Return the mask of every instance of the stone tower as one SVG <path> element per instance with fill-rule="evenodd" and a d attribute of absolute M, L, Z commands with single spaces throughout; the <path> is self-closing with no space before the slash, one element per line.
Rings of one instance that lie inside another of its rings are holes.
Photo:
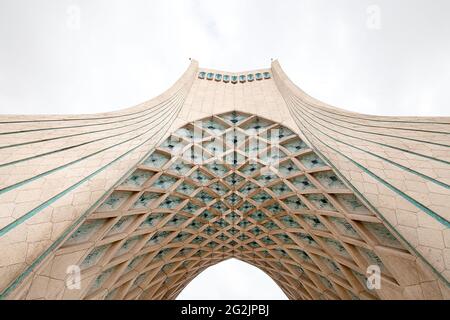
<path fill-rule="evenodd" d="M 291 299 L 450 299 L 450 255 L 450 117 L 389 117 L 358 114 L 330 106 L 309 96 L 289 80 L 277 61 L 272 62 L 271 68 L 237 73 L 200 68 L 193 60 L 188 69 L 171 88 L 159 96 L 132 108 L 102 114 L 32 116 L 0 115 L 0 296 L 4 299 L 174 299 L 195 276 L 210 266 L 232 257 L 254 265 L 269 275 Z"/>

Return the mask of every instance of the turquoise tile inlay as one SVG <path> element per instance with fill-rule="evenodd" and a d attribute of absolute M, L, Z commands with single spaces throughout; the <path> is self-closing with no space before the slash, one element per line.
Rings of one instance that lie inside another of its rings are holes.
<path fill-rule="evenodd" d="M 333 211 L 337 211 L 327 198 L 322 194 L 307 194 L 306 197 L 314 206 L 315 207 L 320 210 Z"/>
<path fill-rule="evenodd" d="M 131 238 L 130 238 L 125 241 L 117 252 L 116 251 L 115 257 L 117 257 L 126 253 L 130 252 L 142 237 L 143 236 L 135 236 Z"/>
<path fill-rule="evenodd" d="M 149 273 L 150 272 L 146 272 L 146 273 L 141 274 L 137 277 L 136 278 L 131 287 L 131 289 L 133 289 L 137 287 L 142 284 L 147 277 L 148 277 Z"/>
<path fill-rule="evenodd" d="M 197 199 L 206 205 L 208 204 L 215 199 L 214 197 L 205 191 L 202 190 L 202 191 L 196 194 L 195 197 Z"/>
<path fill-rule="evenodd" d="M 122 186 L 129 187 L 141 187 L 148 179 L 154 175 L 154 172 L 143 170 L 138 169 L 133 172 L 122 184 Z"/>
<path fill-rule="evenodd" d="M 253 235 L 257 236 L 261 234 L 262 234 L 263 231 L 258 227 L 256 227 L 250 230 L 250 231 Z"/>
<path fill-rule="evenodd" d="M 226 128 L 224 125 L 217 121 L 213 119 L 207 119 L 209 120 L 204 120 L 200 122 L 201 127 L 215 134 L 216 135 L 221 135 Z"/>
<path fill-rule="evenodd" d="M 155 168 L 159 168 L 169 161 L 170 157 L 166 155 L 159 152 L 153 152 L 143 163 L 144 165 Z"/>
<path fill-rule="evenodd" d="M 149 240 L 146 245 L 147 246 L 151 246 L 160 243 L 165 239 L 172 234 L 173 234 L 173 231 L 161 231 L 156 233 L 149 239 Z"/>
<path fill-rule="evenodd" d="M 221 196 L 225 195 L 229 190 L 229 189 L 222 184 L 218 182 L 212 183 L 209 187 L 212 191 Z"/>
<path fill-rule="evenodd" d="M 265 139 L 269 140 L 275 145 L 276 145 L 282 140 L 295 134 L 294 133 L 293 131 L 283 126 L 277 126 L 267 131 Z"/>
<path fill-rule="evenodd" d="M 265 186 L 279 179 L 277 175 L 271 171 L 264 171 L 260 176 L 256 178 L 256 181 Z"/>
<path fill-rule="evenodd" d="M 262 238 L 261 237 L 261 241 L 265 244 L 268 245 L 272 245 L 276 244 L 270 237 L 266 236 Z"/>
<path fill-rule="evenodd" d="M 242 228 L 245 229 L 249 227 L 250 225 L 251 227 L 251 223 L 248 220 L 244 219 L 245 220 L 241 220 L 237 225 Z"/>
<path fill-rule="evenodd" d="M 244 114 L 233 111 L 233 112 L 228 113 L 220 115 L 218 116 L 221 118 L 229 122 L 234 125 L 236 125 L 242 122 L 243 120 L 248 119 L 249 116 Z"/>
<path fill-rule="evenodd" d="M 97 219 L 93 220 L 88 220 L 83 223 L 70 237 L 66 242 L 65 245 L 68 246 L 78 244 L 89 241 L 94 234 L 103 226 L 105 225 L 106 221 L 106 219 Z"/>
<path fill-rule="evenodd" d="M 329 247 L 335 252 L 347 258 L 351 259 L 351 257 L 347 251 L 342 244 L 338 241 L 333 239 L 327 238 L 322 238 L 328 247 Z"/>
<path fill-rule="evenodd" d="M 333 291 L 334 291 L 334 289 L 332 283 L 326 278 L 320 275 L 319 274 L 319 278 L 324 285 L 329 289 Z"/>
<path fill-rule="evenodd" d="M 235 187 L 239 185 L 244 179 L 243 177 L 235 173 L 233 173 L 224 178 L 224 181 L 230 185 L 231 187 Z"/>
<path fill-rule="evenodd" d="M 166 223 L 165 227 L 177 227 L 181 225 L 186 222 L 187 218 L 184 216 L 177 214 L 176 214 Z"/>
<path fill-rule="evenodd" d="M 333 171 L 327 171 L 323 172 L 318 172 L 313 174 L 314 177 L 319 181 L 322 186 L 328 189 L 346 189 L 346 187 L 343 182 L 339 179 Z"/>
<path fill-rule="evenodd" d="M 255 220 L 255 221 L 260 222 L 266 218 L 267 218 L 267 215 L 263 212 L 259 210 L 257 210 L 250 214 L 249 213 L 249 218 L 250 217 Z"/>
<path fill-rule="evenodd" d="M 284 176 L 289 176 L 300 172 L 300 169 L 290 160 L 286 161 L 283 161 L 283 162 L 279 164 L 278 169 L 281 175 Z"/>
<path fill-rule="evenodd" d="M 326 231 L 327 229 L 324 224 L 320 221 L 318 217 L 311 215 L 309 215 L 305 214 L 301 216 L 304 221 L 312 228 L 316 230 L 322 230 Z"/>
<path fill-rule="evenodd" d="M 253 241 L 247 244 L 249 245 L 249 246 L 253 248 L 259 248 L 260 246 L 257 242 Z"/>
<path fill-rule="evenodd" d="M 234 211 L 232 212 L 231 213 L 227 215 L 227 219 L 232 221 L 234 223 L 239 217 L 239 215 Z"/>
<path fill-rule="evenodd" d="M 107 236 L 109 236 L 123 232 L 124 232 L 127 227 L 134 221 L 135 217 L 136 216 L 123 216 L 125 217 L 121 217 L 118 222 L 114 225 L 108 233 Z"/>
<path fill-rule="evenodd" d="M 171 136 L 163 142 L 160 147 L 162 149 L 173 154 L 179 154 L 183 148 L 187 145 L 186 141 L 182 140 L 182 139 L 175 136 Z"/>
<path fill-rule="evenodd" d="M 191 179 L 202 185 L 207 185 L 212 179 L 212 177 L 199 170 L 195 170 L 190 176 Z"/>
<path fill-rule="evenodd" d="M 283 196 L 287 194 L 292 193 L 292 191 L 286 184 L 282 183 L 278 183 L 274 185 L 269 187 L 269 189 L 273 191 L 275 195 L 279 196 Z"/>
<path fill-rule="evenodd" d="M 308 254 L 304 251 L 300 249 L 290 249 L 289 251 L 293 252 L 293 253 L 303 261 L 305 262 L 312 263 L 312 261 Z"/>
<path fill-rule="evenodd" d="M 245 175 L 252 176 L 259 172 L 261 165 L 258 163 L 251 163 L 244 165 L 241 169 L 240 167 L 240 172 L 244 173 Z"/>
<path fill-rule="evenodd" d="M 169 196 L 160 203 L 158 207 L 160 208 L 167 209 L 173 209 L 177 208 L 182 202 L 184 200 L 176 196 Z"/>
<path fill-rule="evenodd" d="M 372 215 L 372 213 L 357 199 L 355 195 L 343 194 L 337 194 L 336 197 L 340 204 L 347 210 L 351 213 L 353 214 Z"/>
<path fill-rule="evenodd" d="M 229 205 L 233 207 L 237 205 L 242 199 L 241 197 L 234 193 L 225 198 L 225 200 Z"/>
<path fill-rule="evenodd" d="M 212 138 L 211 140 L 202 142 L 202 147 L 207 151 L 213 156 L 217 156 L 222 154 L 223 153 L 225 149 L 224 150 L 225 147 L 222 141 L 216 138 Z"/>
<path fill-rule="evenodd" d="M 288 256 L 287 252 L 283 249 L 279 249 L 277 248 L 273 250 L 281 257 L 284 258 L 288 257 Z"/>
<path fill-rule="evenodd" d="M 127 266 L 127 271 L 129 271 L 133 270 L 142 262 L 145 257 L 145 255 L 140 255 L 140 256 L 133 258 Z"/>
<path fill-rule="evenodd" d="M 115 191 L 109 196 L 97 210 L 98 212 L 102 212 L 118 210 L 125 201 L 131 196 L 131 192 L 121 191 Z"/>
<path fill-rule="evenodd" d="M 212 206 L 212 208 L 216 210 L 221 214 L 225 213 L 228 210 L 224 203 L 221 201 L 219 201 L 215 203 Z"/>
<path fill-rule="evenodd" d="M 229 169 L 227 168 L 222 164 L 216 162 L 212 162 L 214 163 L 205 164 L 205 167 L 214 175 L 218 177 L 222 177 L 228 173 L 229 171 Z"/>
<path fill-rule="evenodd" d="M 271 123 L 263 119 L 259 118 L 256 118 L 252 120 L 244 125 L 243 124 L 243 129 L 245 130 L 248 135 L 255 135 L 266 129 L 271 125 Z"/>
<path fill-rule="evenodd" d="M 278 225 L 272 221 L 269 221 L 263 224 L 263 226 L 269 230 L 278 230 L 280 229 Z"/>
<path fill-rule="evenodd" d="M 239 210 L 244 213 L 246 213 L 255 208 L 255 206 L 250 203 L 248 201 L 244 202 L 240 207 Z"/>
<path fill-rule="evenodd" d="M 288 141 L 284 142 L 281 143 L 281 147 L 282 146 L 289 150 L 290 152 L 295 153 L 308 149 L 308 147 L 303 141 L 298 138 L 294 138 L 296 139 L 289 139 Z"/>
<path fill-rule="evenodd" d="M 297 232 L 299 233 L 295 233 L 299 240 L 305 244 L 310 246 L 317 247 L 319 246 L 315 240 L 309 235 L 301 232 Z"/>
<path fill-rule="evenodd" d="M 151 228 L 156 226 L 167 214 L 163 213 L 151 213 L 141 224 L 139 228 Z"/>
<path fill-rule="evenodd" d="M 357 231 L 353 228 L 351 224 L 344 219 L 342 218 L 333 217 L 329 217 L 329 219 L 335 226 L 342 235 L 348 236 L 354 238 L 359 239 L 361 238 Z"/>
<path fill-rule="evenodd" d="M 140 209 L 147 208 L 149 207 L 159 199 L 162 195 L 162 193 L 148 192 L 144 192 L 133 205 L 132 208 L 135 209 Z"/>
<path fill-rule="evenodd" d="M 270 205 L 265 208 L 269 211 L 274 215 L 277 214 L 284 212 L 284 209 L 278 203 L 274 203 Z"/>
<path fill-rule="evenodd" d="M 177 179 L 171 176 L 165 175 L 161 175 L 161 176 L 157 178 L 157 179 L 152 185 L 152 187 L 166 190 L 167 189 L 168 189 L 177 182 Z"/>
<path fill-rule="evenodd" d="M 212 213 L 212 212 L 208 210 L 205 210 L 198 216 L 204 219 L 209 221 L 210 220 L 216 216 Z"/>
<path fill-rule="evenodd" d="M 216 233 L 217 233 L 218 230 L 215 228 L 211 226 L 207 226 L 209 227 L 205 228 L 204 232 L 208 235 L 210 236 Z"/>
<path fill-rule="evenodd" d="M 382 273 L 389 274 L 382 261 L 378 255 L 374 252 L 365 248 L 362 248 L 358 247 L 358 249 L 367 260 L 370 265 L 375 265 L 379 266 Z"/>
<path fill-rule="evenodd" d="M 361 222 L 363 226 L 367 228 L 377 239 L 380 243 L 381 244 L 385 246 L 397 248 L 402 249 L 403 247 L 402 245 L 385 226 L 380 223 Z"/>
<path fill-rule="evenodd" d="M 283 243 L 288 244 L 292 244 L 295 242 L 286 234 L 282 233 L 280 234 L 276 234 L 275 237 L 276 237 L 282 241 Z"/>
<path fill-rule="evenodd" d="M 322 262 L 334 273 L 342 277 L 343 277 L 343 274 L 337 264 L 333 261 L 327 258 L 323 257 L 321 257 Z"/>
<path fill-rule="evenodd" d="M 280 219 L 286 227 L 293 228 L 299 228 L 300 226 L 292 217 L 288 215 L 289 216 L 284 216 L 280 218 Z"/>
<path fill-rule="evenodd" d="M 110 246 L 109 243 L 108 245 L 104 245 L 97 247 L 96 247 L 90 251 L 90 252 L 85 258 L 80 265 L 80 268 L 83 270 L 88 268 L 94 265 L 99 262 L 102 257 Z"/>
<path fill-rule="evenodd" d="M 115 269 L 115 267 L 113 267 L 101 273 L 93 282 L 88 292 L 88 294 L 89 294 L 94 292 L 101 287 L 104 282 L 110 277 Z"/>
<path fill-rule="evenodd" d="M 245 195 L 248 195 L 252 193 L 259 188 L 258 186 L 251 182 L 247 182 L 243 187 L 239 189 L 239 192 Z"/>
<path fill-rule="evenodd" d="M 223 218 L 215 222 L 214 223 L 214 224 L 217 228 L 222 229 L 228 226 L 229 224 L 230 223 L 226 222 Z"/>
<path fill-rule="evenodd" d="M 308 209 L 306 205 L 296 196 L 293 196 L 282 200 L 290 209 L 295 210 L 301 210 Z"/>
<path fill-rule="evenodd" d="M 184 176 L 191 170 L 193 166 L 184 162 L 185 161 L 175 161 L 169 169 L 171 171 L 180 176 Z"/>
<path fill-rule="evenodd" d="M 159 251 L 157 255 L 156 255 L 154 259 L 157 260 L 158 260 L 162 259 L 172 251 L 172 249 L 168 248 L 164 249 L 163 249 Z"/>
<path fill-rule="evenodd" d="M 176 192 L 182 193 L 183 194 L 187 196 L 191 195 L 196 189 L 197 188 L 193 185 L 189 183 L 185 182 L 183 182 L 176 188 Z"/>
<path fill-rule="evenodd" d="M 187 139 L 188 140 L 193 140 L 195 136 L 196 140 L 198 138 L 196 134 L 192 128 L 190 127 L 183 127 L 179 129 L 174 133 L 177 135 L 181 137 L 183 137 Z"/>
<path fill-rule="evenodd" d="M 183 159 L 194 164 L 202 164 L 206 162 L 206 160 L 208 160 L 210 156 L 202 149 L 198 147 L 191 147 L 189 148 L 183 152 Z"/>
<path fill-rule="evenodd" d="M 281 160 L 286 158 L 286 154 L 282 151 L 277 148 L 272 148 L 267 151 L 260 154 L 259 155 L 259 159 L 266 165 L 268 165 L 277 166 Z"/>
<path fill-rule="evenodd" d="M 260 192 L 250 198 L 252 199 L 256 202 L 260 204 L 261 204 L 267 201 L 272 199 L 272 198 L 267 192 L 263 191 Z"/>
<path fill-rule="evenodd" d="M 203 226 L 204 224 L 201 222 L 197 220 L 194 220 L 186 227 L 194 230 L 197 230 Z"/>
<path fill-rule="evenodd" d="M 308 169 L 313 169 L 323 167 L 327 165 L 314 153 L 308 153 L 310 154 L 303 155 L 298 158 L 303 165 Z"/>
<path fill-rule="evenodd" d="M 316 189 L 316 187 L 306 176 L 302 175 L 291 179 L 289 180 L 296 188 L 297 189 L 301 191 L 310 190 Z"/>
<path fill-rule="evenodd" d="M 207 246 L 211 248 L 213 248 L 217 247 L 218 243 L 214 241 L 212 241 L 208 243 Z"/>

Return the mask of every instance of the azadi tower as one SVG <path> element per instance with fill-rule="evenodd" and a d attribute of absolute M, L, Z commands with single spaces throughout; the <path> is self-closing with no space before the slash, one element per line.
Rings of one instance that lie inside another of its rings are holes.
<path fill-rule="evenodd" d="M 193 60 L 187 70 L 171 88 L 158 97 L 131 108 L 101 114 L 32 116 L 4 115 L 0 117 L 0 293 L 1 299 L 175 299 L 190 281 L 208 267 L 233 257 L 258 267 L 274 280 L 290 299 L 450 299 L 450 165 L 450 117 L 393 117 L 364 115 L 339 109 L 310 97 L 290 80 L 275 60 L 270 68 L 237 73 L 200 68 Z"/>

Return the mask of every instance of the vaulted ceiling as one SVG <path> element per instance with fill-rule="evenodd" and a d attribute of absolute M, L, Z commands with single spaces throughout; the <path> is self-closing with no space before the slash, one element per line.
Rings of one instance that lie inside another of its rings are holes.
<path fill-rule="evenodd" d="M 392 290 L 400 286 L 390 266 L 383 258 L 388 251 L 390 255 L 414 258 L 382 222 L 351 190 L 336 172 L 290 129 L 268 120 L 249 114 L 231 112 L 190 123 L 176 131 L 160 145 L 125 178 L 77 229 L 60 248 L 59 252 L 85 251 L 78 261 L 84 283 L 80 298 L 93 299 L 174 299 L 193 278 L 208 267 L 231 257 L 253 264 L 268 274 L 291 299 L 382 299 L 379 290 L 370 290 L 366 284 L 367 268 L 372 265 L 380 267 L 383 284 Z"/>

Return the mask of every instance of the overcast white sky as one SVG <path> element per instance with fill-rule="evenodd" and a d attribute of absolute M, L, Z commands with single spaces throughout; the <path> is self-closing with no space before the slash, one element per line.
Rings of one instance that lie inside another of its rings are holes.
<path fill-rule="evenodd" d="M 225 299 L 248 300 L 260 299 L 263 300 L 271 300 L 288 299 L 284 293 L 271 278 L 262 271 L 256 267 L 236 259 L 229 259 L 213 266 L 205 270 L 192 281 L 181 293 L 177 299 L 183 300 L 188 299 L 202 300 L 203 299 L 213 299 L 218 300 Z"/>
<path fill-rule="evenodd" d="M 294 82 L 314 97 L 333 105 L 358 112 L 389 115 L 450 115 L 450 0 L 343 0 L 277 1 L 259 0 L 221 1 L 75 0 L 0 0 L 0 113 L 88 113 L 115 110 L 134 105 L 160 94 L 178 79 L 189 64 L 189 56 L 199 60 L 201 66 L 234 71 L 240 71 L 270 66 L 270 58 L 278 58 L 284 69 Z M 183 298 L 212 297 L 221 287 L 220 298 L 237 298 L 236 287 L 244 296 L 255 297 L 275 284 L 264 274 L 255 272 L 253 267 L 235 261 L 223 263 L 207 271 L 189 285 L 202 291 L 187 288 Z M 216 275 L 225 274 L 229 269 L 238 281 L 225 281 Z M 276 288 L 272 292 L 280 298 L 285 296 Z"/>

